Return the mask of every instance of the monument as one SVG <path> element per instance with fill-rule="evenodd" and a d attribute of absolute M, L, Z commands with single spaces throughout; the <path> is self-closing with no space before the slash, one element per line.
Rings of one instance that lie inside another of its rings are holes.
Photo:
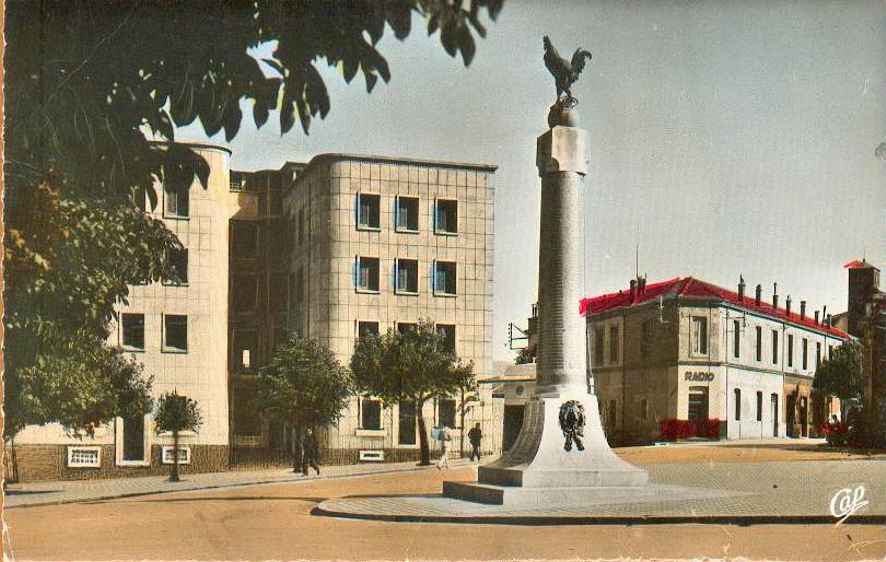
<path fill-rule="evenodd" d="M 618 458 L 609 447 L 602 428 L 593 378 L 587 370 L 585 323 L 579 312 L 579 302 L 583 296 L 584 179 L 588 172 L 588 132 L 579 127 L 578 102 L 572 95 L 571 86 L 577 79 L 591 53 L 578 48 L 569 62 L 560 56 L 548 38 L 544 37 L 544 62 L 556 81 L 557 98 L 548 115 L 549 130 L 538 137 L 536 162 L 541 182 L 541 209 L 539 257 L 539 346 L 535 394 L 527 405 L 520 434 L 512 448 L 496 461 L 478 469 L 478 483 L 444 482 L 443 496 L 487 503 L 519 506 L 542 505 L 574 506 L 643 487 L 649 480 L 646 472 Z"/>

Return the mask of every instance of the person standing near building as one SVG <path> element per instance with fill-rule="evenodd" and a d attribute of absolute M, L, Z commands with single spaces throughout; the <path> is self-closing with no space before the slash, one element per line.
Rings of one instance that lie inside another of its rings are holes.
<path fill-rule="evenodd" d="M 309 467 L 313 468 L 319 477 L 320 472 L 318 464 L 319 462 L 319 446 L 313 429 L 309 427 L 306 431 L 303 443 L 302 471 L 304 476 L 308 476 L 309 472 Z"/>
<path fill-rule="evenodd" d="M 440 458 L 436 464 L 437 469 L 439 470 L 443 468 L 449 468 L 448 457 L 449 442 L 451 441 L 451 434 L 449 428 L 444 425 L 440 433 L 441 453 Z"/>
<path fill-rule="evenodd" d="M 473 461 L 475 457 L 479 463 L 480 457 L 480 449 L 482 438 L 482 431 L 480 427 L 480 423 L 476 423 L 474 427 L 468 432 L 468 436 L 472 449 L 470 460 Z"/>

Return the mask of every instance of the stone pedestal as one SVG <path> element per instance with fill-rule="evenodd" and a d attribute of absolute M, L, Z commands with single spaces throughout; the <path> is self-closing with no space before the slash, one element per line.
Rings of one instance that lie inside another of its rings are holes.
<path fill-rule="evenodd" d="M 588 376 L 585 323 L 579 312 L 579 301 L 583 298 L 584 178 L 588 171 L 587 131 L 578 127 L 578 115 L 574 108 L 558 104 L 552 108 L 549 118 L 550 129 L 537 139 L 537 164 L 542 185 L 539 261 L 539 334 L 536 394 L 528 403 L 521 432 L 514 446 L 497 461 L 479 468 L 477 483 L 444 482 L 444 496 L 480 502 L 510 505 L 579 505 L 611 494 L 627 494 L 649 482 L 646 472 L 619 459 L 609 448 L 601 425 L 597 398 L 594 392 L 593 378 Z"/>

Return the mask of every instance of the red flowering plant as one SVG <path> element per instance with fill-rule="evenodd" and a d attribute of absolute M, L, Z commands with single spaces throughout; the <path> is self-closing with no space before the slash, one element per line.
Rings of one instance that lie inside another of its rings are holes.
<path fill-rule="evenodd" d="M 820 426 L 820 433 L 824 435 L 829 446 L 844 446 L 847 444 L 849 433 L 849 426 L 844 422 L 826 422 Z"/>

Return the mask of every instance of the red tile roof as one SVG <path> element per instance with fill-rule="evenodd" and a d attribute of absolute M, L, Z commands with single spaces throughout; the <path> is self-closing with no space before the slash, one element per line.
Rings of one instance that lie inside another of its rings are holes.
<path fill-rule="evenodd" d="M 864 260 L 854 260 L 845 264 L 843 268 L 852 269 L 859 269 L 870 268 L 877 269 L 876 267 L 869 263 Z"/>
<path fill-rule="evenodd" d="M 754 296 L 739 298 L 738 294 L 718 286 L 690 277 L 681 278 L 677 277 L 663 282 L 647 284 L 643 292 L 632 298 L 629 290 L 582 299 L 579 308 L 580 314 L 597 314 L 611 310 L 645 303 L 657 300 L 661 297 L 673 297 L 709 299 L 726 302 L 751 311 L 780 320 L 783 320 L 840 338 L 847 339 L 848 335 L 841 330 L 816 323 L 812 317 L 802 317 L 794 310 L 789 315 L 784 308 L 776 308 L 761 300 L 760 304 L 756 304 Z"/>

